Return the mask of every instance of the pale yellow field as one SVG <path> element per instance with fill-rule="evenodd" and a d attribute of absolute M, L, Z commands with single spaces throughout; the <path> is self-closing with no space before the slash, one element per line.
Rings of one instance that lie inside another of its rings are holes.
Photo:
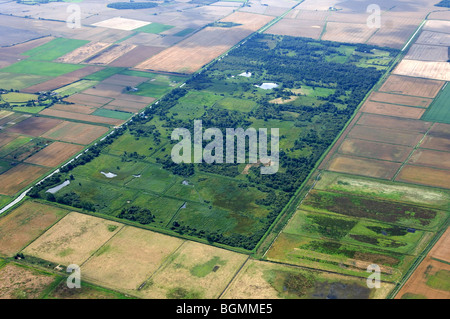
<path fill-rule="evenodd" d="M 403 59 L 393 72 L 393 74 L 432 79 L 450 81 L 450 63 L 446 62 L 433 62 L 413 60 L 409 60 Z"/>
<path fill-rule="evenodd" d="M 189 241 L 184 243 L 182 247 L 174 254 L 170 258 L 169 262 L 152 276 L 148 285 L 140 291 L 147 298 L 172 298 L 176 295 L 182 297 L 189 296 L 199 298 L 215 298 L 219 297 L 233 277 L 249 256 L 240 254 L 211 246 Z"/>
<path fill-rule="evenodd" d="M 125 226 L 121 231 L 98 251 L 82 267 L 82 274 L 89 280 L 96 283 L 121 290 L 136 290 L 153 274 L 169 255 L 173 253 L 183 242 L 184 240 L 173 237 L 129 226 Z"/>
<path fill-rule="evenodd" d="M 150 24 L 150 22 L 131 19 L 119 17 L 115 17 L 110 19 L 109 19 L 99 22 L 92 24 L 95 26 L 115 29 L 128 31 L 133 30 L 146 25 Z"/>
<path fill-rule="evenodd" d="M 74 264 L 81 265 L 107 241 L 124 226 L 118 223 L 87 215 L 73 212 L 66 216 L 26 248 L 22 253 L 33 256 L 56 263 L 64 265 Z M 107 226 L 117 226 L 117 228 L 111 231 Z"/>

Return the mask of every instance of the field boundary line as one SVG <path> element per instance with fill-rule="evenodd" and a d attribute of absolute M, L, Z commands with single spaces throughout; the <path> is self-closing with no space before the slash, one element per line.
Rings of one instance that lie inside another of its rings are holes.
<path fill-rule="evenodd" d="M 124 229 L 126 225 L 122 224 L 122 227 L 106 241 L 96 250 L 82 263 L 81 262 L 80 268 L 84 265 L 91 259 L 94 257 L 97 252 L 101 249 L 108 243 L 119 233 Z"/>
<path fill-rule="evenodd" d="M 164 259 L 160 264 L 156 270 L 152 272 L 148 278 L 141 284 L 139 286 L 136 291 L 138 291 L 142 290 L 146 285 L 159 271 L 163 269 L 167 266 L 173 261 L 175 260 L 175 257 L 172 261 L 171 257 L 175 255 L 181 248 L 181 247 L 185 245 L 186 242 L 189 242 L 189 240 L 184 239 L 180 245 L 167 256 Z"/>
<path fill-rule="evenodd" d="M 221 299 L 222 297 L 227 291 L 236 278 L 239 274 L 250 259 L 250 256 L 247 257 L 247 258 L 235 273 L 224 289 L 219 295 L 216 299 Z"/>
<path fill-rule="evenodd" d="M 394 182 L 400 173 L 406 165 L 408 165 L 411 158 L 416 152 L 420 147 L 420 146 L 423 142 L 429 133 L 431 129 L 436 125 L 434 124 L 432 124 L 424 134 L 420 140 L 413 148 L 411 152 L 404 162 L 402 162 L 402 164 L 395 174 L 394 175 L 391 180 L 392 181 Z"/>

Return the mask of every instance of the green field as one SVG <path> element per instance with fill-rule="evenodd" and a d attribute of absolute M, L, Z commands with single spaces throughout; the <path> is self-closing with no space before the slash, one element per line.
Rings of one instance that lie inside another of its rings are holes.
<path fill-rule="evenodd" d="M 187 28 L 185 29 L 180 31 L 174 34 L 174 36 L 184 37 L 185 36 L 195 31 L 196 29 L 191 28 Z"/>
<path fill-rule="evenodd" d="M 106 68 L 84 77 L 85 80 L 99 81 L 103 81 L 105 79 L 115 74 L 119 73 L 124 70 L 125 70 L 125 68 L 115 67 L 106 67 Z"/>
<path fill-rule="evenodd" d="M 84 90 L 93 86 L 98 83 L 97 81 L 87 80 L 80 80 L 53 91 L 61 95 L 74 95 L 72 94 L 78 93 Z"/>
<path fill-rule="evenodd" d="M 449 105 L 450 95 L 450 87 L 447 82 L 445 87 L 439 94 L 435 99 L 431 105 L 427 110 L 422 117 L 422 120 L 436 122 L 445 123 L 450 124 L 450 109 Z"/>
<path fill-rule="evenodd" d="M 126 120 L 132 116 L 132 113 L 126 112 L 116 111 L 105 109 L 97 109 L 96 111 L 91 114 L 94 115 L 100 116 L 117 119 Z"/>
<path fill-rule="evenodd" d="M 8 90 L 12 89 L 19 90 L 51 79 L 51 77 L 47 76 L 28 74 L 17 74 L 2 72 L 0 72 L 0 88 Z"/>
<path fill-rule="evenodd" d="M 154 22 L 150 24 L 139 28 L 134 31 L 156 34 L 169 30 L 174 27 L 174 26 L 157 23 Z"/>
<path fill-rule="evenodd" d="M 72 39 L 60 38 L 56 38 L 56 39 L 37 47 L 27 51 L 22 54 L 28 56 L 34 60 L 51 61 L 64 55 L 90 42 L 89 41 L 83 40 Z"/>
<path fill-rule="evenodd" d="M 43 76 L 56 77 L 82 68 L 85 66 L 78 65 L 40 61 L 31 60 L 27 59 L 13 64 L 2 69 L 0 69 L 1 72 L 13 73 L 22 74 Z"/>

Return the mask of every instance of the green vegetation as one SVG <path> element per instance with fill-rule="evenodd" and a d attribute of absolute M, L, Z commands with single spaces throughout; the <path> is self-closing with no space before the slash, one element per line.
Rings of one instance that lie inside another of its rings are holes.
<path fill-rule="evenodd" d="M 432 288 L 440 290 L 449 291 L 450 291 L 450 271 L 446 270 L 438 270 L 436 273 L 428 277 L 427 280 L 426 284 Z"/>
<path fill-rule="evenodd" d="M 51 61 L 64 55 L 90 42 L 86 40 L 69 39 L 65 38 L 56 38 L 56 39 L 32 49 L 27 51 L 22 54 L 28 56 L 34 60 Z"/>
<path fill-rule="evenodd" d="M 96 111 L 91 114 L 94 115 L 100 116 L 117 119 L 126 120 L 132 116 L 134 114 L 127 112 L 110 110 L 106 109 L 97 109 Z"/>
<path fill-rule="evenodd" d="M 134 31 L 149 33 L 156 34 L 169 30 L 174 27 L 174 26 L 157 23 L 154 22 L 150 24 L 139 28 Z"/>
<path fill-rule="evenodd" d="M 115 67 L 106 67 L 106 68 L 84 77 L 85 80 L 100 81 L 102 81 L 111 76 L 118 73 L 119 73 L 126 69 L 125 68 Z"/>
<path fill-rule="evenodd" d="M 450 87 L 447 82 L 445 87 L 439 94 L 435 99 L 430 107 L 426 111 L 422 117 L 422 120 L 434 122 L 437 122 L 450 124 L 450 109 L 448 106 L 448 102 L 450 99 Z"/>
<path fill-rule="evenodd" d="M 194 276 L 201 278 L 206 276 L 210 273 L 212 272 L 216 272 L 220 267 L 220 266 L 224 266 L 226 263 L 226 261 L 220 259 L 220 257 L 215 256 L 210 259 L 210 260 L 203 264 L 197 265 L 190 269 L 190 273 Z"/>
<path fill-rule="evenodd" d="M 345 64 L 329 62 L 328 58 L 342 56 L 362 48 L 355 46 L 298 38 L 269 35 L 256 35 L 243 46 L 230 52 L 225 58 L 210 65 L 207 70 L 195 75 L 185 82 L 185 78 L 148 74 L 149 80 L 138 87 L 136 94 L 158 97 L 167 94 L 132 120 L 126 127 L 119 129 L 61 170 L 61 180 L 74 176 L 74 181 L 54 195 L 55 201 L 103 214 L 125 218 L 140 223 L 128 210 L 134 207 L 148 208 L 148 226 L 164 229 L 218 243 L 249 250 L 253 249 L 302 183 L 323 153 L 331 144 L 367 93 L 378 80 L 387 66 L 370 67 L 369 57 L 362 57 Z M 174 128 L 182 127 L 193 131 L 193 119 L 202 119 L 204 129 L 215 126 L 225 132 L 225 128 L 280 128 L 280 171 L 275 175 L 261 175 L 259 165 L 231 164 L 175 164 L 170 157 L 174 142 L 170 137 Z M 85 79 L 98 80 L 116 73 L 136 75 L 135 71 L 107 68 Z M 382 56 L 390 61 L 397 51 L 381 50 L 364 45 L 365 54 L 372 57 Z M 50 185 L 33 190 L 30 196 L 45 197 L 45 191 Z M 271 103 L 274 99 L 293 96 L 298 99 L 281 104 Z M 258 87 L 263 83 L 277 83 L 278 87 L 266 90 Z M 339 238 L 341 230 L 335 228 L 332 233 Z M 182 81 L 186 84 L 166 93 Z M 239 76 L 244 72 L 251 72 L 251 77 Z M 354 235 L 364 235 L 368 229 Z"/>
<path fill-rule="evenodd" d="M 2 72 L 23 74 L 32 75 L 44 76 L 55 77 L 83 68 L 85 66 L 72 64 L 60 63 L 49 62 L 43 61 L 38 61 L 27 59 L 28 60 L 23 60 L 1 69 L 0 70 Z"/>
<path fill-rule="evenodd" d="M 188 35 L 196 30 L 197 29 L 191 28 L 187 28 L 185 29 L 180 31 L 174 34 L 174 36 L 183 37 Z"/>

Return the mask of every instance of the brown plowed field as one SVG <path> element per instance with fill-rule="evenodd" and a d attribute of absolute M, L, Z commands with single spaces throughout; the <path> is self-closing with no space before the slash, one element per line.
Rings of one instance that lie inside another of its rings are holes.
<path fill-rule="evenodd" d="M 346 173 L 359 175 L 378 178 L 387 179 L 391 179 L 395 174 L 402 164 L 398 163 L 390 162 L 371 159 L 366 159 L 353 157 L 343 156 L 337 156 L 330 162 L 328 170 L 342 173 Z"/>
<path fill-rule="evenodd" d="M 371 158 L 384 160 L 388 161 L 399 162 L 404 162 L 407 158 L 414 148 L 403 146 L 376 142 L 354 139 L 346 139 L 342 144 L 339 150 L 339 153 L 346 155 Z"/>
<path fill-rule="evenodd" d="M 376 102 L 371 101 L 367 101 L 362 108 L 363 113 L 364 112 L 383 115 L 400 117 L 405 118 L 420 119 L 424 113 L 426 109 L 405 106 Z"/>
<path fill-rule="evenodd" d="M 443 169 L 450 170 L 450 152 L 445 152 L 432 150 L 422 149 L 417 149 L 412 156 L 408 162 L 410 164 L 432 167 Z M 450 185 L 450 180 L 449 183 Z"/>
<path fill-rule="evenodd" d="M 389 129 L 384 129 L 380 130 L 379 128 L 356 125 L 350 132 L 348 135 L 350 137 L 368 140 L 402 145 L 409 146 L 415 146 L 419 143 L 424 134 L 400 131 Z"/>
<path fill-rule="evenodd" d="M 44 137 L 66 142 L 82 144 L 88 144 L 92 142 L 107 132 L 109 129 L 103 126 L 92 125 L 65 121 L 59 125 L 46 133 Z"/>
<path fill-rule="evenodd" d="M 82 150 L 84 147 L 80 145 L 71 144 L 59 142 L 55 142 L 50 145 L 46 147 L 42 150 L 25 160 L 25 162 L 49 167 L 54 167 L 62 163 Z"/>
<path fill-rule="evenodd" d="M 435 98 L 445 83 L 444 81 L 433 80 L 402 76 L 395 75 L 391 75 L 382 86 L 379 91 L 393 93 L 415 96 L 431 98 Z"/>
<path fill-rule="evenodd" d="M 23 188 L 24 188 L 32 182 L 37 179 L 47 171 L 48 171 L 48 168 L 41 167 L 27 164 L 19 164 L 0 175 L 0 194 L 7 195 L 14 195 Z"/>
<path fill-rule="evenodd" d="M 374 92 L 369 98 L 371 101 L 403 105 L 415 107 L 420 107 L 425 108 L 429 107 L 433 100 L 433 99 L 419 97 L 415 97 L 396 94 L 385 93 L 379 92 Z"/>
<path fill-rule="evenodd" d="M 433 168 L 417 166 L 409 165 L 405 165 L 396 179 L 398 181 L 406 182 L 424 185 L 445 188 L 450 189 L 450 171 L 446 170 L 442 170 Z"/>
<path fill-rule="evenodd" d="M 373 114 L 363 113 L 358 122 L 359 125 L 381 128 L 394 128 L 397 130 L 401 130 L 412 131 L 420 133 L 425 133 L 430 127 L 433 123 L 419 120 L 400 118 L 386 116 Z"/>
<path fill-rule="evenodd" d="M 151 57 L 161 52 L 165 49 L 164 47 L 152 46 L 146 46 L 140 45 L 128 52 L 119 57 L 109 64 L 109 66 L 120 67 L 133 67 Z"/>
<path fill-rule="evenodd" d="M 57 119 L 46 118 L 40 117 L 31 117 L 13 126 L 8 128 L 7 131 L 9 132 L 27 135 L 34 136 L 36 137 L 41 135 L 53 128 L 62 123 L 64 121 Z"/>

